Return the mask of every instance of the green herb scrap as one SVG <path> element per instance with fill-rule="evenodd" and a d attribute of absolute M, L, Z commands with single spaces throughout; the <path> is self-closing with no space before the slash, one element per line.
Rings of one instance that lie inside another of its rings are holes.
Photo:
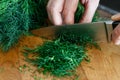
<path fill-rule="evenodd" d="M 79 2 L 77 10 L 75 14 L 75 23 L 78 23 L 80 19 L 81 19 L 84 12 L 84 9 L 83 4 L 82 6 Z"/>
<path fill-rule="evenodd" d="M 81 19 L 83 14 L 84 14 L 85 9 L 83 5 L 80 3 L 78 3 L 78 5 L 75 15 L 75 23 L 78 23 L 80 19 Z M 93 18 L 92 21 L 93 22 L 94 22 L 98 21 L 99 17 L 98 12 L 97 14 L 97 10 L 96 13 L 95 13 Z"/>

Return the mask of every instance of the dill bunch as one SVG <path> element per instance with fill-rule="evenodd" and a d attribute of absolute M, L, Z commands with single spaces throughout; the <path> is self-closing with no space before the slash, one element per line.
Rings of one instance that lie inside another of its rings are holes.
<path fill-rule="evenodd" d="M 35 2 L 35 6 L 33 6 L 34 8 L 33 14 L 34 12 L 34 14 L 31 19 L 32 21 L 33 22 L 34 22 L 32 26 L 31 25 L 30 30 L 36 29 L 39 28 L 44 27 L 49 25 L 49 21 L 48 23 L 49 19 L 48 21 L 48 16 L 46 8 L 48 0 L 31 0 Z"/>
<path fill-rule="evenodd" d="M 25 12 L 24 12 L 19 2 L 19 5 L 18 2 L 20 1 L 16 0 L 1 0 L 0 3 L 0 46 L 4 52 L 5 51 L 6 51 L 16 43 L 17 43 L 19 38 L 24 32 L 28 31 L 29 27 L 29 23 L 26 23 L 26 21 L 29 22 L 29 18 L 25 10 Z"/>
<path fill-rule="evenodd" d="M 17 43 L 18 43 L 19 38 L 30 30 L 33 29 L 35 29 L 37 25 L 41 26 L 46 24 L 44 23 L 47 22 L 43 19 L 46 19 L 47 13 L 45 9 L 46 3 L 47 5 L 47 0 L 0 0 L 0 46 L 3 51 L 7 51 L 13 46 Z"/>

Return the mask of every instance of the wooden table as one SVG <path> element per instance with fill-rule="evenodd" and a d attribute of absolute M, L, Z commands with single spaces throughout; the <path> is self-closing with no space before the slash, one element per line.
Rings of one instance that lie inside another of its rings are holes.
<path fill-rule="evenodd" d="M 91 61 L 92 62 L 88 63 L 84 61 L 82 63 L 76 70 L 77 75 L 76 78 L 72 76 L 70 78 L 70 76 L 62 78 L 58 78 L 48 75 L 44 75 L 36 70 L 36 67 L 25 61 L 22 52 L 23 46 L 34 47 L 37 45 L 42 44 L 42 42 L 43 42 L 41 38 L 33 36 L 28 36 L 26 37 L 22 37 L 22 39 L 20 39 L 19 44 L 16 45 L 16 47 L 10 49 L 8 52 L 4 53 L 1 50 L 0 55 L 0 80 L 119 80 L 120 78 L 120 46 L 116 46 L 112 44 L 104 43 L 100 43 L 101 51 L 96 49 L 89 49 L 88 52 L 89 56 L 90 56 Z"/>

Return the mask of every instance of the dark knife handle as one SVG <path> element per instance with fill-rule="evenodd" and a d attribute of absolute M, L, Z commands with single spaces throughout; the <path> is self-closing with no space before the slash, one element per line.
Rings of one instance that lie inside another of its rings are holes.
<path fill-rule="evenodd" d="M 114 30 L 117 26 L 119 23 L 120 25 L 120 21 L 115 21 L 112 23 L 113 29 Z"/>

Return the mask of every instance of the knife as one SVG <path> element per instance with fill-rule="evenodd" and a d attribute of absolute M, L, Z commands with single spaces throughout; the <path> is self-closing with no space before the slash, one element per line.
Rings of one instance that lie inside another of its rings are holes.
<path fill-rule="evenodd" d="M 33 30 L 32 33 L 37 36 L 49 39 L 54 39 L 56 37 L 56 33 L 61 32 L 59 33 L 63 33 L 65 31 L 69 31 L 77 35 L 82 35 L 80 34 L 88 33 L 90 37 L 91 36 L 95 41 L 100 42 L 111 42 L 111 36 L 112 32 L 116 26 L 120 23 L 119 21 L 114 22 L 112 21 L 106 21 L 102 22 L 98 22 L 88 23 L 83 23 L 68 25 L 54 26 L 41 28 L 39 29 Z"/>

